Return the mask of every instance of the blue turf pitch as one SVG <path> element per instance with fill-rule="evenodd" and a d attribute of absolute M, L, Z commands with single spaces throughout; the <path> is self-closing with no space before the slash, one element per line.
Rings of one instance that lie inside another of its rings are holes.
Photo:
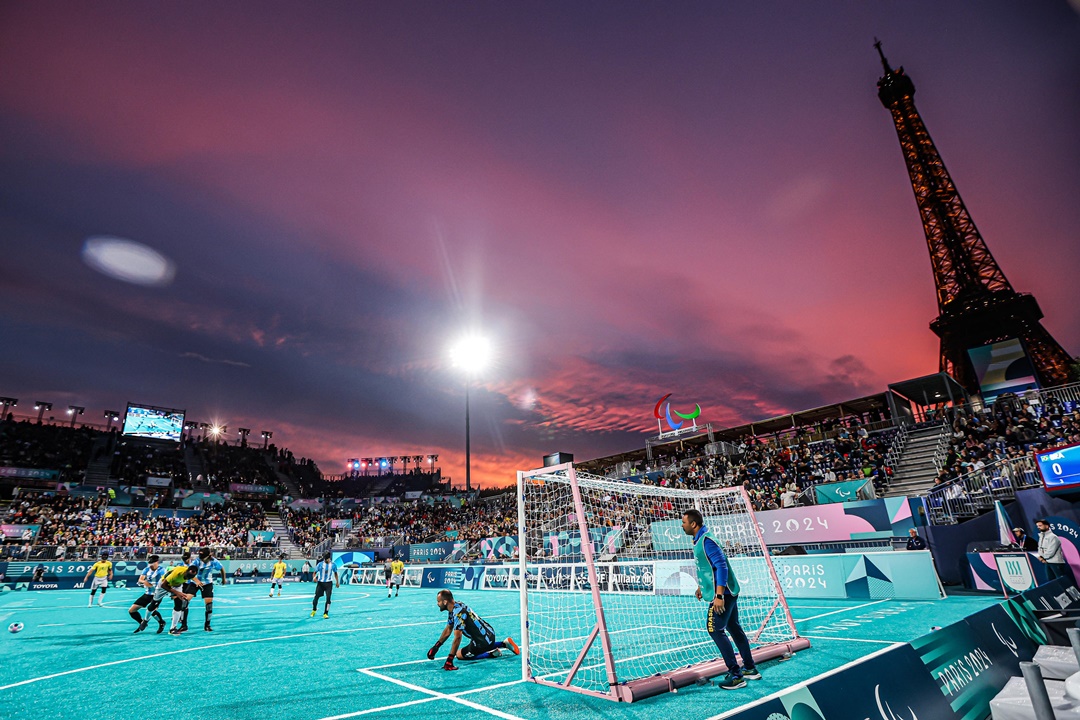
<path fill-rule="evenodd" d="M 195 600 L 189 622 L 192 630 L 181 637 L 154 634 L 155 624 L 138 636 L 126 610 L 138 593 L 130 589 L 110 589 L 105 607 L 86 608 L 87 591 L 9 592 L 0 596 L 0 628 L 21 621 L 26 629 L 18 634 L 0 632 L 0 715 L 4 718 L 77 718 L 142 720 L 165 713 L 219 720 L 230 718 L 318 720 L 340 716 L 391 719 L 458 720 L 467 712 L 469 717 L 581 720 L 594 713 L 627 718 L 710 718 L 929 631 L 931 625 L 944 626 L 999 600 L 995 597 L 951 598 L 940 602 L 803 600 L 790 602 L 800 633 L 812 639 L 813 647 L 789 661 L 763 663 L 764 678 L 732 693 L 713 686 L 688 688 L 627 706 L 520 681 L 520 660 L 508 653 L 497 659 L 466 663 L 457 672 L 445 672 L 424 657 L 446 621 L 435 605 L 435 590 L 405 589 L 399 598 L 389 599 L 377 588 L 354 586 L 337 589 L 330 619 L 309 618 L 312 585 L 290 584 L 280 600 L 250 586 L 220 587 L 215 600 L 214 633 L 203 633 L 201 601 Z M 519 618 L 516 593 L 455 592 L 503 635 L 518 636 Z"/>

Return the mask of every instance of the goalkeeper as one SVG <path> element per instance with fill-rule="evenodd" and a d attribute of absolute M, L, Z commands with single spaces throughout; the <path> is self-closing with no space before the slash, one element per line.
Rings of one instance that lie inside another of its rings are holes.
<path fill-rule="evenodd" d="M 495 632 L 492 627 L 465 604 L 454 600 L 452 593 L 448 590 L 441 590 L 436 597 L 440 611 L 449 613 L 448 621 L 435 645 L 427 652 L 428 660 L 434 660 L 440 648 L 453 631 L 454 638 L 450 652 L 443 666 L 444 670 L 452 671 L 459 669 L 454 664 L 454 659 L 476 660 L 500 656 L 500 649 L 509 649 L 516 655 L 520 653 L 519 647 L 510 636 L 503 641 L 495 641 Z M 464 648 L 459 648 L 463 634 L 467 635 L 470 641 Z"/>
<path fill-rule="evenodd" d="M 723 551 L 704 525 L 702 514 L 696 509 L 689 509 L 683 513 L 682 526 L 685 534 L 693 537 L 693 549 L 699 586 L 696 592 L 697 599 L 701 600 L 707 594 L 710 599 L 707 618 L 707 630 L 719 650 L 728 670 L 727 678 L 719 684 L 722 689 L 732 690 L 745 687 L 747 679 L 756 680 L 761 678 L 761 674 L 755 667 L 748 639 L 739 622 L 737 605 L 739 585 Z M 740 669 L 731 641 L 735 642 L 745 666 Z"/>

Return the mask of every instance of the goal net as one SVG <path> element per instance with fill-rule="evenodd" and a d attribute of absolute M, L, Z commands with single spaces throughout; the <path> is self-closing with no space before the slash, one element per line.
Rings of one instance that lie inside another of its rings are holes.
<path fill-rule="evenodd" d="M 510 581 L 521 593 L 524 679 L 627 702 L 675 689 L 727 671 L 715 645 L 706 631 L 707 601 L 696 600 L 697 583 L 692 539 L 682 531 L 681 514 L 692 507 L 700 510 L 713 537 L 721 543 L 741 587 L 737 608 L 740 623 L 750 640 L 755 661 L 786 655 L 809 646 L 809 641 L 799 638 L 747 497 L 741 488 L 692 491 L 612 481 L 582 473 L 567 464 L 518 474 L 519 504 L 519 566 Z"/>

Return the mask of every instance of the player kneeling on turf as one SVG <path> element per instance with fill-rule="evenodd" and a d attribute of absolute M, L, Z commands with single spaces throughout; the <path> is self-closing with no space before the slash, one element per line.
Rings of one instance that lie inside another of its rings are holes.
<path fill-rule="evenodd" d="M 427 656 L 429 660 L 434 660 L 440 648 L 453 631 L 454 638 L 451 650 L 443 666 L 443 670 L 458 670 L 453 662 L 455 658 L 466 660 L 477 660 L 492 657 L 498 657 L 501 649 L 508 648 L 516 655 L 520 653 L 518 646 L 510 636 L 503 641 L 495 641 L 495 632 L 492 627 L 465 604 L 454 600 L 452 593 L 448 590 L 441 590 L 437 596 L 437 603 L 440 610 L 449 613 L 448 621 L 435 645 L 429 650 Z M 470 643 L 463 648 L 459 648 L 463 634 L 468 636 Z"/>

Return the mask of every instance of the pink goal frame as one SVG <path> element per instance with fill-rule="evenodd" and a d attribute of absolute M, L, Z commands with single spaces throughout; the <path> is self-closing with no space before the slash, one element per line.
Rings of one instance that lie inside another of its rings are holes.
<path fill-rule="evenodd" d="M 544 685 L 620 702 L 632 702 L 668 692 L 726 673 L 728 668 L 722 659 L 708 661 L 628 682 L 620 682 L 616 673 L 615 660 L 607 628 L 592 546 L 578 479 L 572 462 L 517 473 L 518 509 L 518 576 L 521 617 L 521 647 L 522 679 Z M 525 526 L 525 480 L 557 472 L 565 472 L 572 494 L 594 609 L 597 620 L 584 645 L 564 680 L 560 682 L 532 675 L 529 660 L 527 549 Z M 779 591 L 778 599 L 760 627 L 750 637 L 756 642 L 774 614 L 781 609 L 796 636 L 790 641 L 759 646 L 753 650 L 753 662 L 757 663 L 791 654 L 810 647 L 809 639 L 798 637 L 794 622 L 767 549 L 764 556 L 772 580 Z M 578 687 L 571 684 L 593 644 L 600 640 L 609 690 L 605 692 Z M 763 537 L 747 493 L 741 487 L 737 490 L 747 508 L 761 547 L 765 548 Z M 703 496 L 733 494 L 733 488 L 704 491 Z"/>

